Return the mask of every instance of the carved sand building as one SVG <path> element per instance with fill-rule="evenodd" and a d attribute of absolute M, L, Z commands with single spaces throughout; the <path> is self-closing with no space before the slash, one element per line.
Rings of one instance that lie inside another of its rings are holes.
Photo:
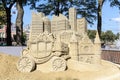
<path fill-rule="evenodd" d="M 42 72 L 59 71 L 63 71 L 67 68 L 66 67 L 70 68 L 74 68 L 74 67 L 77 64 L 69 64 L 70 59 L 71 60 L 76 62 L 74 63 L 81 64 L 78 62 L 83 62 L 81 63 L 100 65 L 101 61 L 101 56 L 100 58 L 101 52 L 101 44 L 98 33 L 96 31 L 96 37 L 93 43 L 87 35 L 87 20 L 86 22 L 85 18 L 77 19 L 76 9 L 74 8 L 70 8 L 69 11 L 69 19 L 65 16 L 61 14 L 58 16 L 53 16 L 52 20 L 50 20 L 42 13 L 32 13 L 32 24 L 31 28 L 29 41 L 26 49 L 22 52 L 22 56 L 18 63 L 18 70 L 24 72 L 29 72 L 36 68 L 37 70 L 41 70 Z M 29 61 L 25 63 L 21 63 L 25 61 L 26 60 L 28 60 Z M 75 69 L 78 69 L 79 71 L 79 66 L 77 67 L 75 67 Z M 29 68 L 24 67 L 24 65 L 28 67 Z M 28 66 L 26 65 L 29 64 Z M 49 68 L 48 66 L 49 64 Z M 30 62 L 32 63 L 29 63 Z"/>

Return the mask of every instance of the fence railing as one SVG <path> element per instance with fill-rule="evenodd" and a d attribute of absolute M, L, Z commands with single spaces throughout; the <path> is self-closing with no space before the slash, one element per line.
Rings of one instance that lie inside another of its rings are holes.
<path fill-rule="evenodd" d="M 110 61 L 115 63 L 120 64 L 120 50 L 102 50 L 101 57 L 102 59 Z M 20 56 L 21 54 L 21 52 L 25 47 L 26 46 L 22 47 L 24 46 L 16 47 L 12 46 L 8 47 L 4 46 L 5 47 L 0 47 L 0 52 L 5 53 L 16 56 Z"/>
<path fill-rule="evenodd" d="M 102 54 L 101 55 L 102 59 L 110 61 L 117 64 L 120 64 L 120 51 L 116 50 L 102 50 Z"/>

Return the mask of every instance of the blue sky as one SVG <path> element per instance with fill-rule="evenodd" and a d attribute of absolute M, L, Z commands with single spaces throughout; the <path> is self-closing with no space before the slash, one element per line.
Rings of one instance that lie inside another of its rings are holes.
<path fill-rule="evenodd" d="M 111 30 L 116 33 L 117 32 L 120 30 L 119 28 L 120 26 L 120 10 L 118 8 L 114 7 L 110 7 L 108 3 L 105 3 L 103 7 L 103 11 L 102 9 L 103 13 L 102 11 L 103 20 L 102 24 L 104 25 L 102 25 L 103 29 L 102 28 L 103 31 L 110 30 Z"/>
<path fill-rule="evenodd" d="M 103 7 L 102 12 L 102 18 L 103 16 L 102 21 L 103 19 L 102 24 L 102 31 L 111 30 L 116 34 L 119 30 L 120 32 L 120 10 L 118 8 L 114 7 L 110 7 L 108 2 L 106 2 Z M 24 26 L 25 26 L 29 24 L 31 24 L 31 16 L 32 10 L 29 9 L 29 6 L 25 6 L 24 9 L 24 20 L 23 18 Z M 88 29 L 96 29 L 97 27 L 97 22 L 95 21 L 93 26 L 91 28 L 88 23 Z M 16 18 L 17 14 L 12 14 L 12 22 L 15 23 Z M 16 13 L 16 9 L 14 6 L 12 9 L 12 13 L 14 10 Z"/>

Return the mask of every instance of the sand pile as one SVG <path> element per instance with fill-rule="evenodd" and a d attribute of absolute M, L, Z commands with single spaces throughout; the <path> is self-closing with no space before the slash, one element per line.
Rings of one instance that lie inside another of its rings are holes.
<path fill-rule="evenodd" d="M 16 64 L 19 58 L 14 56 L 4 54 L 0 53 L 0 80 L 120 80 L 120 73 L 119 69 L 112 69 L 115 66 L 112 66 L 108 65 L 112 63 L 109 63 L 103 62 L 103 64 L 107 64 L 105 65 L 107 66 L 111 66 L 108 68 L 109 67 L 104 67 L 104 68 L 100 70 L 102 71 L 94 71 L 96 72 L 91 71 L 79 72 L 80 71 L 70 70 L 68 69 L 67 71 L 59 72 L 43 73 L 39 71 L 34 71 L 30 73 L 22 73 L 18 71 L 17 72 L 16 65 Z M 111 69 L 110 71 L 109 68 L 111 68 Z M 104 70 L 104 71 L 101 70 L 105 69 Z"/>
<path fill-rule="evenodd" d="M 19 58 L 14 56 L 9 55 L 1 53 L 0 54 L 0 80 L 73 80 L 78 78 L 75 78 L 79 75 L 73 76 L 70 74 L 74 71 L 70 70 L 65 72 L 59 72 L 56 74 L 55 72 L 49 73 L 41 73 L 40 71 L 36 71 L 29 73 L 22 73 L 17 70 L 16 65 L 17 62 Z M 74 74 L 77 72 L 72 73 Z"/>
<path fill-rule="evenodd" d="M 9 75 L 10 77 L 12 73 L 13 75 L 17 72 L 16 69 L 16 65 L 15 67 L 16 62 L 18 59 L 18 58 L 13 56 L 0 53 L 0 80 L 3 80 L 9 77 Z"/>

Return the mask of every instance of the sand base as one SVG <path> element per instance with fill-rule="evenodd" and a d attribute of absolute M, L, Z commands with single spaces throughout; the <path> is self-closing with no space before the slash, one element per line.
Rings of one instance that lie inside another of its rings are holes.
<path fill-rule="evenodd" d="M 34 71 L 30 73 L 22 73 L 18 71 L 17 72 L 16 65 L 16 64 L 19 58 L 13 56 L 0 53 L 0 80 L 120 80 L 120 72 L 119 65 L 114 64 L 110 62 L 102 60 L 102 66 L 96 66 L 98 67 L 93 66 L 89 66 L 91 65 L 81 63 L 81 66 L 83 67 L 78 68 L 81 70 L 77 71 L 79 70 L 74 70 L 71 68 L 68 69 L 68 70 L 61 72 L 55 72 L 47 73 L 43 73 L 39 71 Z M 83 68 L 86 69 L 86 71 L 83 71 Z M 71 60 L 68 64 L 68 66 L 70 62 L 72 62 Z M 86 66 L 86 65 L 89 65 L 87 67 Z M 88 68 L 89 71 L 87 71 Z"/>

